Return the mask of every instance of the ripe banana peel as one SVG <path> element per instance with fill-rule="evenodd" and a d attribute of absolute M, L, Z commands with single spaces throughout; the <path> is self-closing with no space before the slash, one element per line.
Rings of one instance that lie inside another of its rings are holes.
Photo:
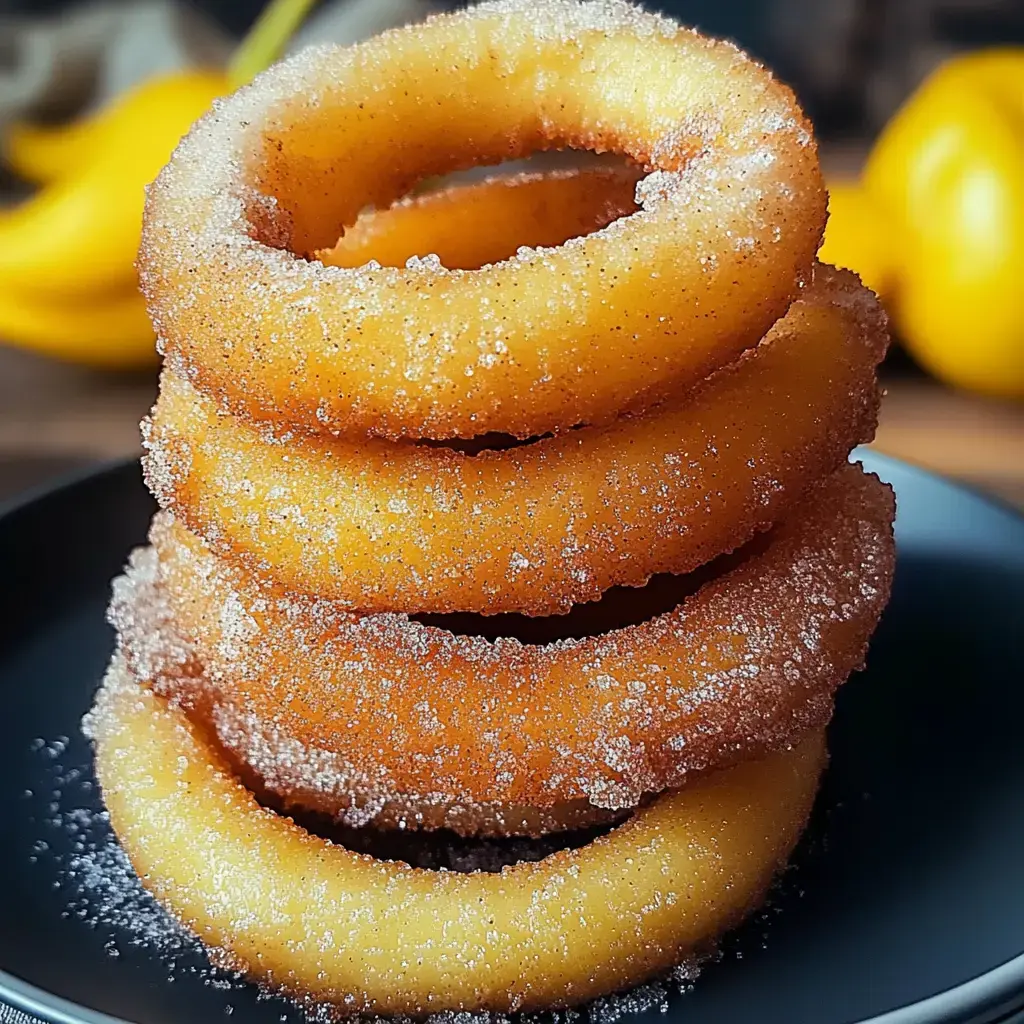
<path fill-rule="evenodd" d="M 20 177 L 34 184 L 45 185 L 74 175 L 108 147 L 122 150 L 148 136 L 160 147 L 168 137 L 168 126 L 180 123 L 182 111 L 203 111 L 213 98 L 227 92 L 228 85 L 225 73 L 218 70 L 188 69 L 157 76 L 122 94 L 96 112 L 79 120 L 59 125 L 36 125 L 29 123 L 15 123 L 9 128 L 0 153 L 5 163 Z"/>
<path fill-rule="evenodd" d="M 64 127 L 15 125 L 0 143 L 0 156 L 25 179 L 42 186 L 37 193 L 16 207 L 0 210 L 0 341 L 96 366 L 131 367 L 156 362 L 153 333 L 139 294 L 134 266 L 141 230 L 145 188 L 168 160 L 176 144 L 215 99 L 242 84 L 277 57 L 314 0 L 272 0 L 225 70 L 192 68 L 145 81 L 93 115 Z"/>
<path fill-rule="evenodd" d="M 226 87 L 225 78 L 203 73 L 180 94 L 177 104 L 163 103 L 150 123 L 147 104 L 127 104 L 129 116 L 113 114 L 108 122 L 100 119 L 92 125 L 97 146 L 79 165 L 0 218 L 0 290 L 38 298 L 83 297 L 124 287 L 135 278 L 133 266 L 138 246 L 146 186 L 168 160 L 178 140 Z M 85 149 L 90 136 L 72 132 L 67 141 L 72 148 Z"/>
<path fill-rule="evenodd" d="M 93 301 L 56 303 L 52 301 L 27 298 L 8 290 L 0 291 L 0 338 L 9 343 L 49 356 L 99 368 L 121 369 L 144 368 L 157 362 L 153 333 L 143 300 L 132 283 L 121 292 Z"/>

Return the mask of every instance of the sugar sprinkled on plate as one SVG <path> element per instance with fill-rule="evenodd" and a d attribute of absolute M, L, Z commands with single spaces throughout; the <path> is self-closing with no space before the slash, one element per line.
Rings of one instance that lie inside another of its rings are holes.
<path fill-rule="evenodd" d="M 25 799 L 46 795 L 45 812 L 36 818 L 40 833 L 31 855 L 33 863 L 57 867 L 55 885 L 67 900 L 62 916 L 80 923 L 97 934 L 107 955 L 118 960 L 127 949 L 148 951 L 163 964 L 170 984 L 190 977 L 218 990 L 237 993 L 248 987 L 246 979 L 213 950 L 216 966 L 207 961 L 202 944 L 166 912 L 142 884 L 111 830 L 107 812 L 99 807 L 92 770 L 75 763 L 76 746 L 68 736 L 35 740 L 33 749 L 43 761 L 43 780 Z M 427 1024 L 617 1024 L 627 1018 L 653 1009 L 665 1013 L 673 995 L 688 992 L 709 956 L 678 965 L 664 977 L 624 992 L 602 997 L 580 1008 L 531 1014 L 450 1011 L 429 1015 Z M 311 1024 L 331 1024 L 339 1019 L 337 1008 L 300 999 L 279 1016 L 281 1022 L 305 1020 Z M 475 852 L 452 848 L 446 852 L 456 870 L 490 870 L 495 853 L 481 843 Z M 413 1024 L 412 1018 L 349 1017 L 353 1024 Z M 242 1021 L 241 1005 L 229 1001 L 223 1008 L 224 1015 Z M 279 994 L 259 992 L 258 1000 L 280 1001 Z M 531 857 L 528 841 L 520 841 L 521 851 Z"/>

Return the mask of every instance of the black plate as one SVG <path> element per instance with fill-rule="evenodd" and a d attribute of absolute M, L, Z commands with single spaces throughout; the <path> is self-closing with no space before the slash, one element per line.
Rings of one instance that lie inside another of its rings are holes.
<path fill-rule="evenodd" d="M 689 993 L 671 995 L 666 1016 L 649 1009 L 645 1018 L 690 1024 L 823 1024 L 993 1021 L 1024 1006 L 1024 652 L 1020 637 L 1024 592 L 1024 519 L 967 491 L 890 460 L 868 455 L 868 464 L 895 485 L 899 500 L 899 564 L 894 595 L 872 648 L 868 669 L 843 689 L 831 735 L 833 759 L 807 839 L 768 914 L 745 927 Z M 98 807 L 88 783 L 88 750 L 77 729 L 109 654 L 112 636 L 102 620 L 109 580 L 119 569 L 130 546 L 142 540 L 152 507 L 134 465 L 122 465 L 88 476 L 12 509 L 0 519 L 0 562 L 4 579 L 0 637 L 0 999 L 54 1021 L 176 1024 L 225 1020 L 246 1024 L 301 1019 L 281 1001 L 259 1001 L 252 987 L 217 988 L 202 980 L 202 956 L 190 947 L 177 951 L 170 982 L 167 962 L 118 926 L 95 922 L 95 908 L 81 907 L 82 864 L 69 876 L 78 836 L 62 805 Z M 102 842 L 103 825 L 93 820 L 85 844 Z M 152 927 L 153 908 L 142 908 L 139 927 Z M 70 737 L 66 749 L 33 742 Z"/>

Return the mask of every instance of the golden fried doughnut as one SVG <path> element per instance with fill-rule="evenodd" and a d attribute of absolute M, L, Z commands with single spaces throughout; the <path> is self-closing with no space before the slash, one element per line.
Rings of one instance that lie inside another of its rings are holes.
<path fill-rule="evenodd" d="M 429 871 L 349 852 L 260 807 L 186 717 L 136 682 L 116 659 L 85 727 L 96 743 L 97 771 L 112 825 L 145 886 L 208 946 L 226 952 L 230 962 L 260 981 L 349 1012 L 424 1014 L 442 1010 L 514 1010 L 571 1005 L 641 980 L 702 951 L 760 901 L 775 872 L 784 864 L 810 812 L 824 758 L 823 735 L 816 731 L 787 752 L 721 772 L 678 792 L 664 794 L 617 829 L 579 849 L 559 851 L 538 862 L 521 862 L 498 873 Z"/>
<path fill-rule="evenodd" d="M 388 437 L 464 438 L 495 431 L 522 437 L 605 421 L 679 392 L 754 345 L 786 310 L 809 274 L 825 221 L 826 197 L 811 131 L 790 91 L 738 51 L 622 2 L 500 0 L 389 32 L 351 48 L 316 47 L 283 62 L 220 103 L 192 129 L 148 193 L 139 271 L 148 307 L 171 363 L 199 388 L 239 413 L 321 431 L 369 433 Z M 533 248 L 480 270 L 449 269 L 429 257 L 405 267 L 328 267 L 308 255 L 333 244 L 364 208 L 387 206 L 427 176 L 564 146 L 618 153 L 651 171 L 636 187 L 637 211 L 593 233 L 554 247 Z"/>
<path fill-rule="evenodd" d="M 853 446 L 872 437 L 879 407 L 876 370 L 888 343 L 884 313 L 852 274 L 816 263 L 826 202 L 813 136 L 790 91 L 741 53 L 618 0 L 492 0 L 349 48 L 312 48 L 266 72 L 199 120 L 148 192 L 139 267 L 143 292 L 166 358 L 157 404 L 143 425 L 145 478 L 163 510 L 115 586 L 109 612 L 118 647 L 84 729 L 95 743 L 97 774 L 113 828 L 145 886 L 225 964 L 302 1000 L 319 1021 L 345 1014 L 539 1010 L 573 1006 L 699 957 L 759 902 L 796 841 L 814 800 L 836 688 L 859 666 L 890 589 L 894 565 L 892 490 L 847 460 Z M 610 154 L 621 166 L 486 179 L 407 198 L 433 177 L 564 147 Z M 510 866 L 418 860 L 409 850 L 451 838 L 400 833 L 443 828 L 519 849 L 492 836 L 544 836 Z M 284 814 L 329 816 L 327 840 Z"/>
<path fill-rule="evenodd" d="M 635 807 L 644 795 L 684 784 L 689 774 L 764 755 L 829 720 L 834 691 L 863 660 L 866 644 L 887 599 L 893 566 L 892 491 L 856 466 L 847 466 L 822 484 L 754 549 L 668 613 L 598 635 L 539 646 L 454 633 L 391 613 L 358 618 L 321 599 L 291 595 L 258 582 L 210 555 L 196 538 L 168 519 L 158 519 L 151 534 L 157 555 L 143 555 L 116 586 L 111 615 L 136 672 L 206 721 L 235 762 L 286 805 L 300 804 L 338 815 L 354 805 L 365 818 L 385 809 L 390 821 L 409 807 L 409 824 L 436 824 L 415 819 L 416 809 L 454 805 L 453 817 L 464 832 L 509 831 L 494 824 L 494 806 L 551 808 L 556 816 L 573 800 L 612 810 Z"/>
<path fill-rule="evenodd" d="M 233 602 L 241 600 L 223 575 L 224 569 L 200 542 L 163 513 L 154 522 L 152 533 L 164 552 L 166 567 L 162 572 L 154 547 L 133 551 L 126 576 L 116 579 L 109 617 L 118 630 L 118 648 L 134 674 L 207 727 L 208 736 L 247 787 L 281 806 L 324 816 L 350 827 L 372 824 L 377 829 L 447 829 L 463 836 L 538 836 L 608 824 L 622 818 L 623 811 L 597 807 L 582 797 L 542 807 L 486 801 L 460 804 L 441 792 L 407 794 L 383 793 L 337 785 L 339 766 L 337 757 L 279 735 L 270 740 L 267 757 L 253 756 L 254 745 L 265 741 L 266 729 L 242 734 L 236 707 L 225 714 L 215 685 L 206 678 L 196 647 L 182 632 L 191 618 L 187 614 L 178 622 L 169 596 L 181 573 L 208 573 L 209 596 L 222 596 Z M 213 614 L 207 599 L 205 606 L 193 605 L 191 615 Z M 175 594 L 175 601 L 199 602 L 186 594 Z M 219 609 L 225 626 L 233 610 Z"/>
<path fill-rule="evenodd" d="M 475 184 L 454 186 L 401 201 L 383 212 L 365 211 L 333 248 L 316 254 L 325 265 L 355 268 L 373 260 L 385 266 L 404 267 L 410 257 L 437 256 L 448 269 L 476 269 L 513 256 L 520 247 L 550 247 L 607 226 L 611 222 L 636 210 L 634 197 L 639 171 L 626 169 L 592 168 L 490 178 Z"/>
<path fill-rule="evenodd" d="M 813 482 L 842 463 L 853 446 L 874 436 L 878 399 L 875 370 L 889 339 L 876 298 L 848 272 L 819 265 L 811 285 L 757 348 L 672 404 L 601 427 L 581 429 L 511 449 L 468 454 L 448 448 L 382 441 L 277 434 L 218 413 L 212 402 L 167 370 L 146 442 L 146 479 L 160 502 L 221 555 L 260 575 L 362 611 L 555 613 L 596 598 L 613 585 L 641 586 L 653 573 L 690 571 L 776 522 Z"/>

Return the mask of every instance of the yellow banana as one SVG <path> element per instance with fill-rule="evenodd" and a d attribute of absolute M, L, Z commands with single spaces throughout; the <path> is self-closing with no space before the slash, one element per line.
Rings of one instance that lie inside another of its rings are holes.
<path fill-rule="evenodd" d="M 147 134 L 167 139 L 166 124 L 176 119 L 179 109 L 204 110 L 214 96 L 222 95 L 228 88 L 226 76 L 221 71 L 192 68 L 153 78 L 122 94 L 92 115 L 75 122 L 53 126 L 18 123 L 11 126 L 4 141 L 2 157 L 19 176 L 34 183 L 45 184 L 75 174 L 108 145 L 123 145 L 127 139 L 134 143 Z"/>
<path fill-rule="evenodd" d="M 57 129 L 17 125 L 1 145 L 8 162 L 25 177 L 45 186 L 23 204 L 0 211 L 0 340 L 95 366 L 142 366 L 155 360 L 152 329 L 138 293 L 134 264 L 142 222 L 145 185 L 157 175 L 180 138 L 219 96 L 242 83 L 277 56 L 313 0 L 271 0 L 252 32 L 225 71 L 193 69 L 147 81 L 84 121 Z"/>
<path fill-rule="evenodd" d="M 156 363 L 154 336 L 141 296 L 131 287 L 102 300 L 64 303 L 27 298 L 8 289 L 0 291 L 0 339 L 7 343 L 43 354 L 101 368 L 125 368 L 144 367 Z"/>
<path fill-rule="evenodd" d="M 178 140 L 223 90 L 223 78 L 216 89 L 213 79 L 165 110 L 158 129 L 144 130 L 141 122 L 133 135 L 128 124 L 120 125 L 119 145 L 105 145 L 71 177 L 58 180 L 0 217 L 0 292 L 10 289 L 40 296 L 82 296 L 115 289 L 134 280 L 134 264 L 142 219 L 145 183 L 153 179 L 169 157 Z"/>

